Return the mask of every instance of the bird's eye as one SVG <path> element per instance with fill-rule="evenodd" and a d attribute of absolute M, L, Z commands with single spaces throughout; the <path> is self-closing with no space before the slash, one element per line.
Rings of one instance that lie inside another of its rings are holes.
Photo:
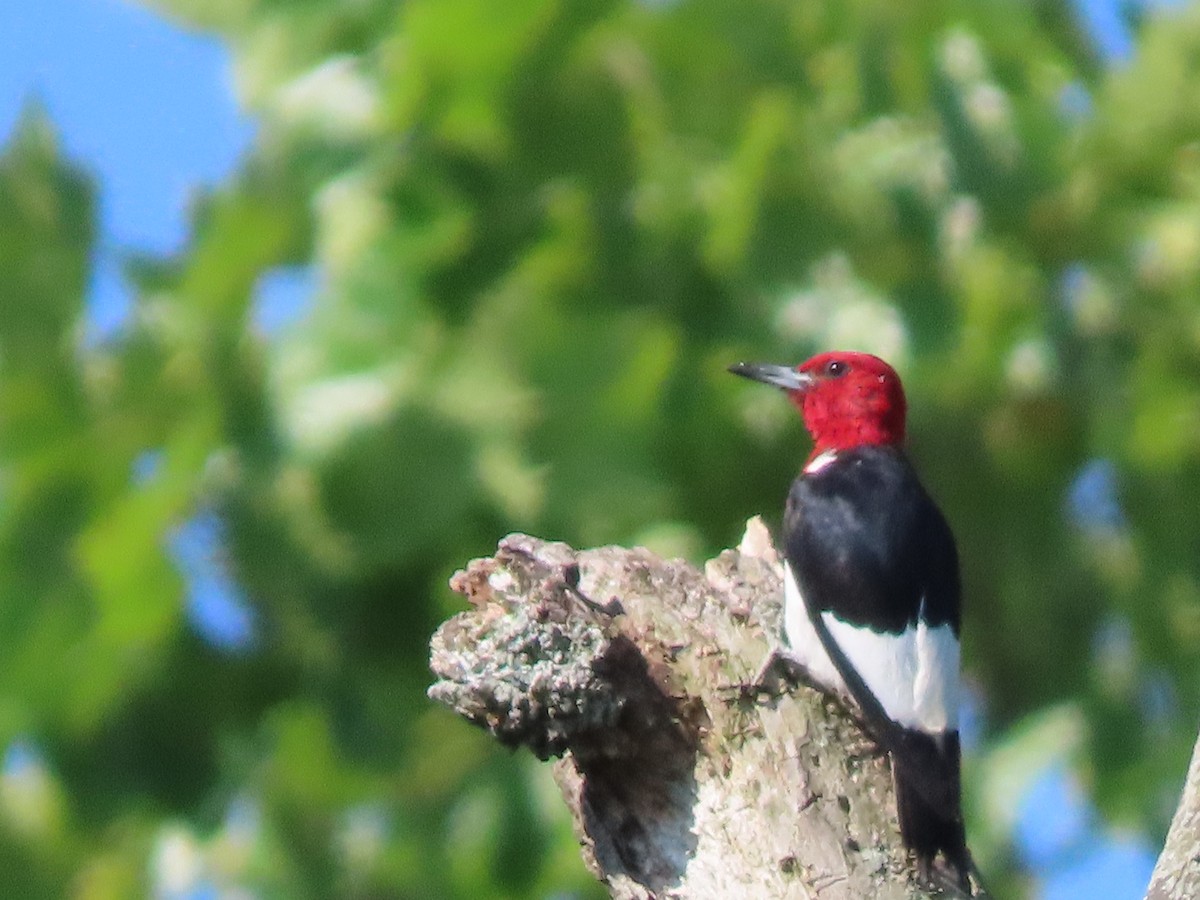
<path fill-rule="evenodd" d="M 829 361 L 825 368 L 825 374 L 829 377 L 836 378 L 845 375 L 848 370 L 848 365 L 844 362 L 839 360 Z"/>

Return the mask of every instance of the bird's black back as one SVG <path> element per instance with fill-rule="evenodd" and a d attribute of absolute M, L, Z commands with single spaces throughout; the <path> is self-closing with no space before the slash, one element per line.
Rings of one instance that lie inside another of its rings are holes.
<path fill-rule="evenodd" d="M 950 529 L 900 448 L 870 446 L 839 452 L 835 460 L 814 473 L 797 477 L 788 496 L 784 525 L 785 551 L 807 603 L 819 611 L 832 611 L 840 620 L 882 632 L 900 633 L 919 618 L 932 628 L 949 622 L 955 635 L 959 634 L 961 590 L 956 549 Z"/>

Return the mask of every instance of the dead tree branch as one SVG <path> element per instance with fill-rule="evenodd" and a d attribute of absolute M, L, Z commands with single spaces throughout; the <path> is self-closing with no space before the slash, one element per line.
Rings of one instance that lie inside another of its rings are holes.
<path fill-rule="evenodd" d="M 767 634 L 777 634 L 781 591 L 779 563 L 764 525 L 753 519 L 740 548 L 724 552 L 701 571 L 681 560 L 663 561 L 645 550 L 611 547 L 583 551 L 517 534 L 502 540 L 494 558 L 474 561 L 451 582 L 473 607 L 445 623 L 432 638 L 433 697 L 511 747 L 526 746 L 542 759 L 558 758 L 554 771 L 577 826 L 586 863 L 616 898 L 896 898 L 925 898 L 899 841 L 888 761 L 872 752 L 851 717 L 820 694 L 804 687 L 763 699 L 744 690 L 768 652 Z"/>
<path fill-rule="evenodd" d="M 1156 864 L 1146 896 L 1148 900 L 1189 900 L 1200 896 L 1200 740 L 1197 741 L 1188 770 L 1186 782 L 1163 849 Z"/>

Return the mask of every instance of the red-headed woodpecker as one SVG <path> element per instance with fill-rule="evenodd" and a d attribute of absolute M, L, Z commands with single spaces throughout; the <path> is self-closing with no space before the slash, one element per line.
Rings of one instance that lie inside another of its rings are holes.
<path fill-rule="evenodd" d="M 898 374 L 883 360 L 860 352 L 823 353 L 796 367 L 741 363 L 730 367 L 730 372 L 782 388 L 800 412 L 814 442 L 812 453 L 791 488 L 784 513 L 785 654 L 824 687 L 851 698 L 862 709 L 869 731 L 892 756 L 900 832 L 927 882 L 939 851 L 965 888 L 970 867 L 960 803 L 960 750 L 957 717 L 959 678 L 960 579 L 955 541 L 943 515 L 922 486 L 904 451 L 906 401 Z"/>

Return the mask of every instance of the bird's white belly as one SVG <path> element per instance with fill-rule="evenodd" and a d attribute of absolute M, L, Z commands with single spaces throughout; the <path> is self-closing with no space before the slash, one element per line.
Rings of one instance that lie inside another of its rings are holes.
<path fill-rule="evenodd" d="M 842 621 L 826 610 L 821 619 L 843 653 L 892 720 L 903 726 L 933 732 L 957 728 L 957 716 L 960 652 L 959 642 L 948 624 L 932 628 L 920 621 L 899 634 L 874 631 Z M 814 680 L 831 690 L 849 697 L 845 683 L 822 645 L 809 617 L 804 601 L 789 565 L 785 562 L 785 593 L 784 628 L 789 646 L 788 655 L 803 666 Z"/>

